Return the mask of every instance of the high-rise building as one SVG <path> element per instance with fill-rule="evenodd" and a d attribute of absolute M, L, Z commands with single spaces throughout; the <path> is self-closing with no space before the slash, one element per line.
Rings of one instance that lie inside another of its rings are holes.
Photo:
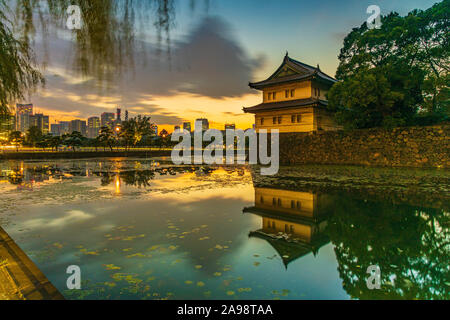
<path fill-rule="evenodd" d="M 117 108 L 116 118 L 116 122 L 120 122 L 118 123 L 122 122 L 121 115 L 121 108 Z"/>
<path fill-rule="evenodd" d="M 87 134 L 86 125 L 86 121 L 78 120 L 72 120 L 69 125 L 69 132 L 72 133 L 76 131 L 81 133 L 84 136 L 88 135 Z"/>
<path fill-rule="evenodd" d="M 16 123 L 15 116 L 11 115 L 0 115 L 0 140 L 8 140 L 9 136 L 11 132 L 16 130 Z"/>
<path fill-rule="evenodd" d="M 103 127 L 107 126 L 112 127 L 114 120 L 115 115 L 114 113 L 110 113 L 104 112 L 106 113 L 102 113 L 101 118 L 101 127 Z"/>
<path fill-rule="evenodd" d="M 51 124 L 51 129 L 50 131 L 53 136 L 61 136 L 61 126 L 62 125 L 54 123 L 56 124 Z"/>
<path fill-rule="evenodd" d="M 181 127 L 179 125 L 175 125 L 177 126 L 174 126 L 174 131 L 179 131 Z"/>
<path fill-rule="evenodd" d="M 155 135 L 158 136 L 158 127 L 156 124 L 154 127 L 155 131 Z"/>
<path fill-rule="evenodd" d="M 91 118 L 88 118 L 87 134 L 88 138 L 92 138 L 90 139 L 96 138 L 99 134 L 100 129 L 101 127 L 100 122 L 100 118 L 98 117 L 89 117 Z"/>
<path fill-rule="evenodd" d="M 202 118 L 201 119 L 197 119 L 196 121 L 196 125 L 195 130 L 200 129 L 203 131 L 205 131 L 209 130 L 209 123 L 208 119 Z M 201 124 L 201 128 L 197 128 L 197 123 L 200 122 Z"/>
<path fill-rule="evenodd" d="M 32 126 L 39 128 L 39 129 L 44 135 L 49 133 L 49 116 L 48 116 L 41 114 L 36 114 L 34 115 L 29 117 L 29 127 L 33 127 Z"/>
<path fill-rule="evenodd" d="M 189 131 L 189 132 L 193 131 L 191 129 L 191 123 L 189 122 L 184 122 L 183 125 L 183 130 Z"/>
<path fill-rule="evenodd" d="M 125 121 L 128 121 L 129 117 L 129 114 L 127 109 L 125 112 Z"/>
<path fill-rule="evenodd" d="M 33 104 L 17 104 L 16 107 L 16 130 L 19 131 L 24 132 L 24 133 L 29 129 L 30 125 L 30 118 L 33 114 Z"/>
<path fill-rule="evenodd" d="M 60 129 L 60 135 L 68 134 L 72 132 L 69 132 L 70 130 L 70 122 L 66 121 L 62 121 L 59 123 Z"/>

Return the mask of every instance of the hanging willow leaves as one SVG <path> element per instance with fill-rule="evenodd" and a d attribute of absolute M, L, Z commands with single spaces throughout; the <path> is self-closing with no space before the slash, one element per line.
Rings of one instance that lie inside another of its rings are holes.
<path fill-rule="evenodd" d="M 14 35 L 13 25 L 12 21 L 8 18 L 5 11 L 6 5 L 4 0 L 0 0 L 0 32 L 0 117 L 9 113 L 8 103 L 12 101 L 22 99 L 27 92 L 31 92 L 37 86 L 44 83 L 44 79 L 36 65 L 33 53 L 27 41 L 23 41 L 23 39 L 16 39 Z"/>
<path fill-rule="evenodd" d="M 170 56 L 170 32 L 175 20 L 175 0 L 149 0 L 145 1 L 135 0 L 25 0 L 0 0 L 1 63 L 0 74 L 0 104 L 5 111 L 7 104 L 22 99 L 24 94 L 33 90 L 40 84 L 44 82 L 43 76 L 35 62 L 33 51 L 33 45 L 37 32 L 46 39 L 50 31 L 54 31 L 58 28 L 65 29 L 68 16 L 67 10 L 70 5 L 77 5 L 81 10 L 81 29 L 72 31 L 73 70 L 86 78 L 93 78 L 97 80 L 99 85 L 108 85 L 113 81 L 119 79 L 123 71 L 132 69 L 134 65 L 135 49 L 138 42 L 135 36 L 141 31 L 148 31 L 151 26 L 155 28 L 159 46 L 164 42 Z M 191 0 L 191 10 L 195 8 L 195 0 Z M 209 0 L 203 0 L 207 4 Z"/>

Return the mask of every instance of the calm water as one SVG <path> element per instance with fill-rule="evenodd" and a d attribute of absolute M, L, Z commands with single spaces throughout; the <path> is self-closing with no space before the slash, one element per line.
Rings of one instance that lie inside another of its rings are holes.
<path fill-rule="evenodd" d="M 426 207 L 370 201 L 343 191 L 330 193 L 295 189 L 280 186 L 260 187 L 255 184 L 250 169 L 245 167 L 221 168 L 173 167 L 151 160 L 104 160 L 43 162 L 0 162 L 0 224 L 67 299 L 371 299 L 388 298 L 449 299 L 449 214 L 438 205 Z M 82 271 L 82 291 L 68 291 L 66 285 L 68 265 L 79 265 Z M 367 268 L 371 265 L 379 265 L 382 271 L 382 290 L 367 290 Z"/>

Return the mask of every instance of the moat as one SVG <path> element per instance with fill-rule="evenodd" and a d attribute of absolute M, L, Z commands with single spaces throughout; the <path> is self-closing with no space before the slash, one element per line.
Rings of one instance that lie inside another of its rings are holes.
<path fill-rule="evenodd" d="M 277 177 L 261 177 L 258 169 L 247 166 L 218 167 L 173 166 L 164 158 L 146 160 L 138 159 L 102 159 L 51 161 L 0 161 L 0 226 L 61 294 L 67 299 L 449 299 L 449 172 L 444 170 L 421 171 L 405 169 L 361 170 L 357 168 L 316 166 L 282 167 Z M 68 290 L 66 268 L 71 265 L 78 265 L 82 273 L 82 290 Z M 367 267 L 377 265 L 381 270 L 381 290 L 369 290 L 366 283 Z"/>

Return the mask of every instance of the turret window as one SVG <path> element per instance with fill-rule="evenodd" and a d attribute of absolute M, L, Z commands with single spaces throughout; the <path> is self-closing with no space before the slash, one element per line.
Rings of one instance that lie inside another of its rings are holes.
<path fill-rule="evenodd" d="M 320 97 L 321 91 L 320 93 L 320 88 L 315 88 L 314 91 L 315 96 Z"/>
<path fill-rule="evenodd" d="M 301 116 L 302 115 L 291 115 L 291 123 L 300 123 L 302 119 Z"/>
<path fill-rule="evenodd" d="M 285 90 L 285 98 L 289 98 L 289 90 Z"/>
<path fill-rule="evenodd" d="M 277 118 L 275 117 L 273 117 L 273 124 L 276 124 L 277 122 Z"/>
<path fill-rule="evenodd" d="M 292 99 L 295 95 L 295 89 L 292 89 L 290 92 L 291 97 Z"/>
<path fill-rule="evenodd" d="M 282 122 L 282 117 L 278 117 L 277 120 L 278 120 L 278 124 L 281 124 Z"/>

